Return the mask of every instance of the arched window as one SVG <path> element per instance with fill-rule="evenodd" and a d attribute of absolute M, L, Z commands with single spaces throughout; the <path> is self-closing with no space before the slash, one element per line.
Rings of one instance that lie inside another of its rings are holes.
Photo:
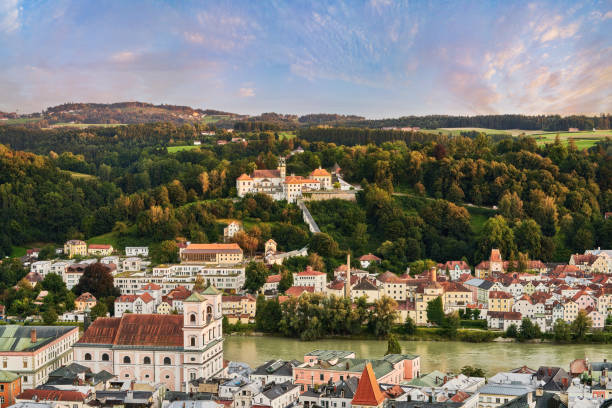
<path fill-rule="evenodd" d="M 190 323 L 195 323 L 196 321 L 196 315 L 192 313 L 190 316 Z"/>
<path fill-rule="evenodd" d="M 130 364 L 131 362 L 131 360 L 129 356 L 125 356 L 123 359 L 123 363 L 126 364 Z"/>
<path fill-rule="evenodd" d="M 109 355 L 107 353 L 103 353 L 105 354 L 102 354 L 102 361 L 109 361 Z"/>
<path fill-rule="evenodd" d="M 143 360 L 143 364 L 151 364 L 151 360 L 150 357 L 146 356 L 145 356 Z"/>
<path fill-rule="evenodd" d="M 196 339 L 195 337 L 191 337 L 190 340 L 190 345 L 193 347 L 197 346 L 196 345 Z"/>
<path fill-rule="evenodd" d="M 206 315 L 207 322 L 211 322 L 210 321 L 212 318 L 213 313 L 213 309 L 211 305 L 207 306 Z"/>
<path fill-rule="evenodd" d="M 92 359 L 92 357 L 90 353 L 86 353 L 84 356 L 84 359 L 87 361 L 91 361 Z"/>
<path fill-rule="evenodd" d="M 165 357 L 163 361 L 163 364 L 166 365 L 171 365 L 171 359 L 169 357 Z"/>

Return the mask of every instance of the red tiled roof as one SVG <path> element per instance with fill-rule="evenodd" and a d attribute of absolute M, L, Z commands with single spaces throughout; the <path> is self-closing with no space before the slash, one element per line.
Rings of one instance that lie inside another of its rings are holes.
<path fill-rule="evenodd" d="M 260 169 L 262 170 L 257 169 L 259 170 L 254 170 L 254 171 L 251 176 L 253 178 L 280 178 L 280 171 L 278 170 L 274 170 Z"/>
<path fill-rule="evenodd" d="M 86 400 L 87 396 L 86 394 L 77 391 L 69 390 L 59 390 L 37 389 L 26 389 L 20 394 L 15 398 L 22 400 L 49 401 L 82 401 Z"/>
<path fill-rule="evenodd" d="M 184 249 L 189 250 L 222 250 L 220 251 L 227 250 L 241 250 L 237 243 L 215 243 L 211 244 L 190 244 Z"/>
<path fill-rule="evenodd" d="M 251 177 L 244 173 L 236 179 L 239 181 L 251 181 L 252 179 Z"/>
<path fill-rule="evenodd" d="M 352 405 L 371 406 L 379 406 L 385 399 L 385 397 L 381 391 L 373 371 L 371 363 L 368 362 L 365 367 L 359 380 L 358 385 L 351 403 Z"/>
<path fill-rule="evenodd" d="M 112 246 L 109 244 L 90 244 L 89 247 L 89 249 L 110 249 Z"/>
<path fill-rule="evenodd" d="M 146 303 L 148 303 L 154 300 L 154 298 L 147 292 L 144 293 L 138 296 Z"/>
<path fill-rule="evenodd" d="M 287 296 L 291 296 L 298 297 L 305 292 L 315 293 L 314 292 L 314 287 L 312 286 L 293 286 L 289 288 L 285 291 L 285 292 Z"/>
<path fill-rule="evenodd" d="M 370 253 L 369 254 L 363 255 L 359 258 L 359 261 L 378 261 L 382 260 L 378 257 Z"/>
<path fill-rule="evenodd" d="M 183 346 L 183 315 L 133 314 L 126 314 L 119 318 L 99 318 L 94 321 L 77 344 L 108 344 L 128 346 L 149 346 L 178 347 Z"/>
<path fill-rule="evenodd" d="M 154 283 L 149 283 L 145 285 L 144 285 L 142 289 L 145 290 L 160 290 L 161 288 L 162 287 Z"/>
<path fill-rule="evenodd" d="M 377 276 L 377 280 L 384 283 L 405 283 L 405 281 L 399 278 L 395 273 L 388 271 L 387 271 Z"/>
<path fill-rule="evenodd" d="M 313 170 L 310 174 L 310 176 L 316 176 L 320 177 L 327 176 L 331 176 L 331 174 L 325 169 L 320 168 Z"/>
<path fill-rule="evenodd" d="M 502 262 L 501 254 L 500 253 L 499 249 L 492 249 L 491 252 L 490 257 L 490 261 L 493 262 Z"/>
<path fill-rule="evenodd" d="M 451 401 L 459 403 L 462 402 L 468 398 L 469 398 L 470 395 L 463 391 L 457 391 L 457 392 L 454 396 L 450 398 Z"/>
<path fill-rule="evenodd" d="M 325 273 L 313 270 L 311 266 L 307 266 L 305 270 L 296 274 L 298 276 L 317 276 L 326 275 Z"/>
<path fill-rule="evenodd" d="M 456 282 L 441 282 L 440 284 L 443 288 L 445 292 L 471 292 L 471 290 L 467 289 L 463 284 Z"/>
<path fill-rule="evenodd" d="M 87 302 L 96 301 L 96 299 L 91 293 L 87 292 L 84 293 L 82 293 L 78 298 L 77 296 L 76 301 Z"/>
<path fill-rule="evenodd" d="M 464 261 L 459 260 L 461 261 L 447 261 L 442 267 L 442 268 L 455 269 L 455 266 L 459 266 L 459 269 L 463 270 L 467 270 L 470 269 L 469 265 Z"/>
<path fill-rule="evenodd" d="M 510 299 L 514 297 L 510 294 L 506 292 L 498 291 L 490 291 L 489 294 L 489 298 L 492 299 Z"/>
<path fill-rule="evenodd" d="M 273 275 L 269 275 L 266 279 L 266 283 L 277 283 L 281 281 L 282 277 L 280 274 L 277 274 Z"/>

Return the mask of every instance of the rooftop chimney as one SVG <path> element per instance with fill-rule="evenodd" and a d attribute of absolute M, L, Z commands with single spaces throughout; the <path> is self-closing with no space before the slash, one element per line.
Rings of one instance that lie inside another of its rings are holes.
<path fill-rule="evenodd" d="M 431 278 L 432 282 L 436 282 L 437 280 L 437 276 L 436 269 L 437 268 L 433 267 L 431 269 Z"/>
<path fill-rule="evenodd" d="M 37 342 L 37 333 L 35 328 L 34 328 L 30 330 L 30 335 L 32 344 Z"/>

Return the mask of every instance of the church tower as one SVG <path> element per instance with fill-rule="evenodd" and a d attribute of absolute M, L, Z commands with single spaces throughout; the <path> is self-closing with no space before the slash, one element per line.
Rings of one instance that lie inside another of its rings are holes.
<path fill-rule="evenodd" d="M 279 157 L 278 165 L 278 169 L 280 173 L 280 178 L 281 178 L 283 182 L 286 176 L 286 159 L 283 157 Z"/>

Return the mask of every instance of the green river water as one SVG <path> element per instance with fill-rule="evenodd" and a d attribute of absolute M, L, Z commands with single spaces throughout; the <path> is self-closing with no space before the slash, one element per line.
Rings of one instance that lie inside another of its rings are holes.
<path fill-rule="evenodd" d="M 510 343 L 475 343 L 453 342 L 411 341 L 400 341 L 403 352 L 420 355 L 421 359 L 422 372 L 426 373 L 435 369 L 444 372 L 458 372 L 462 366 L 468 365 L 483 368 L 488 376 L 524 365 L 537 369 L 540 365 L 559 366 L 568 371 L 570 360 L 587 357 L 592 361 L 612 360 L 612 345 L 591 345 L 587 344 L 569 345 Z M 353 350 L 358 358 L 381 358 L 386 351 L 387 341 L 369 340 L 324 340 L 305 342 L 295 339 L 277 337 L 237 336 L 226 336 L 224 347 L 224 358 L 231 361 L 240 361 L 248 363 L 253 368 L 271 359 L 292 359 L 303 361 L 303 354 L 316 349 Z"/>

